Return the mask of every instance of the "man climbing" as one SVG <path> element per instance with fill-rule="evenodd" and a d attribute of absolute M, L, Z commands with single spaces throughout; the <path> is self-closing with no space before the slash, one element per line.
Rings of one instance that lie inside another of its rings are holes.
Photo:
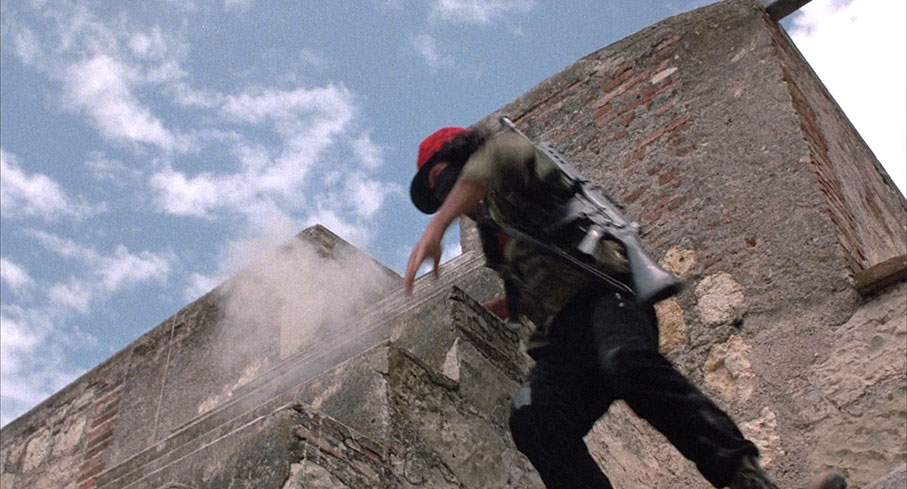
<path fill-rule="evenodd" d="M 411 253 L 404 279 L 405 292 L 411 295 L 416 272 L 424 261 L 431 258 L 437 277 L 443 234 L 459 215 L 477 221 L 487 262 L 504 280 L 506 296 L 485 305 L 501 318 L 525 317 L 536 326 L 526 349 L 536 362 L 527 380 L 518 390 L 511 405 L 510 427 L 515 444 L 532 462 L 548 489 L 611 488 L 611 484 L 589 453 L 582 438 L 615 400 L 621 399 L 666 437 L 715 486 L 736 489 L 777 489 L 759 465 L 756 445 L 746 440 L 732 420 L 680 373 L 658 352 L 658 326 L 652 303 L 641 302 L 625 284 L 634 283 L 625 247 L 605 238 L 595 248 L 594 259 L 579 266 L 550 251 L 575 249 L 585 233 L 566 227 L 553 234 L 531 237 L 515 230 L 531 230 L 541 219 L 535 214 L 566 207 L 577 190 L 560 165 L 520 134 L 508 132 L 490 136 L 483 130 L 449 127 L 434 132 L 419 145 L 416 175 L 411 183 L 411 197 L 418 210 L 434 216 Z M 841 489 L 847 486 L 839 475 L 830 475 L 815 481 L 810 488 Z"/>

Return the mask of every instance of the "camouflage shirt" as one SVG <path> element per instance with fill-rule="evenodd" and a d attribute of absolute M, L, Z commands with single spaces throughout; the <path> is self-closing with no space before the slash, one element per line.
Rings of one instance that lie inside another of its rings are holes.
<path fill-rule="evenodd" d="M 559 207 L 575 193 L 557 164 L 525 139 L 514 133 L 502 133 L 491 138 L 470 157 L 459 178 L 480 183 L 486 190 L 485 204 L 492 222 L 503 228 L 524 229 L 527 222 L 539 222 L 534 217 Z M 548 327 L 556 314 L 593 278 L 558 258 L 542 252 L 531 244 L 515 239 L 508 239 L 503 251 L 504 266 L 496 267 L 503 278 L 511 281 L 519 290 L 520 312 L 535 324 L 535 332 L 530 341 L 529 350 L 546 344 Z M 596 265 L 608 274 L 617 275 L 627 273 L 628 266 L 619 244 L 607 240 L 598 252 Z M 574 248 L 578 237 L 565 233 L 545 239 L 567 250 Z"/>

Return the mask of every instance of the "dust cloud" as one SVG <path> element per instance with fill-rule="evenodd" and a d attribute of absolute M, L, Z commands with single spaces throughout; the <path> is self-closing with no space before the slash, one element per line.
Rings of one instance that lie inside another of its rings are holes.
<path fill-rule="evenodd" d="M 400 278 L 363 253 L 342 241 L 324 228 L 317 226 L 305 231 L 273 251 L 267 252 L 265 240 L 247 241 L 239 246 L 244 253 L 253 252 L 257 246 L 262 258 L 241 270 L 218 289 L 219 302 L 222 316 L 215 341 L 220 371 L 217 376 L 234 380 L 234 385 L 225 386 L 221 394 L 209 399 L 202 410 L 207 410 L 230 397 L 233 390 L 248 382 L 279 361 L 298 353 L 329 351 L 354 338 L 369 326 L 361 319 L 361 313 L 390 292 L 401 286 Z"/>

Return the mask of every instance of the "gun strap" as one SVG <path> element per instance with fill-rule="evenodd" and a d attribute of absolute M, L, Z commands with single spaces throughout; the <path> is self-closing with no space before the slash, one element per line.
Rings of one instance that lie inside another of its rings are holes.
<path fill-rule="evenodd" d="M 543 242 L 522 231 L 511 227 L 501 226 L 502 231 L 513 238 L 524 242 L 532 246 L 541 251 L 560 259 L 570 265 L 583 272 L 585 272 L 602 281 L 620 290 L 630 294 L 634 294 L 634 290 L 626 284 L 596 268 L 585 263 L 561 249 L 557 247 Z"/>

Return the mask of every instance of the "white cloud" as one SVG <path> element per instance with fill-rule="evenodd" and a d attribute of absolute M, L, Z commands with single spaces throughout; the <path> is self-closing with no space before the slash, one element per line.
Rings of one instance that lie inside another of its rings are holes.
<path fill-rule="evenodd" d="M 147 251 L 132 253 L 124 246 L 120 245 L 115 248 L 112 254 L 102 254 L 92 248 L 81 245 L 70 239 L 42 231 L 31 231 L 32 236 L 44 247 L 62 258 L 77 261 L 90 277 L 77 282 L 54 286 L 55 298 L 59 303 L 72 305 L 81 312 L 85 312 L 84 303 L 89 302 L 98 294 L 110 294 L 118 292 L 125 288 L 149 281 L 163 283 L 169 277 L 172 267 L 172 257 L 167 253 L 154 253 Z"/>
<path fill-rule="evenodd" d="M 198 273 L 192 273 L 187 280 L 187 284 L 183 292 L 183 298 L 187 301 L 193 301 L 207 293 L 216 287 L 227 278 L 216 275 L 214 276 L 208 276 Z"/>
<path fill-rule="evenodd" d="M 365 132 L 353 140 L 352 147 L 359 162 L 368 169 L 376 169 L 383 163 L 382 152 L 382 148 L 374 142 L 368 132 Z"/>
<path fill-rule="evenodd" d="M 36 230 L 31 232 L 32 236 L 36 238 L 41 245 L 63 258 L 74 259 L 81 259 L 87 262 L 92 262 L 96 261 L 99 255 L 94 251 L 86 247 L 81 246 L 71 239 L 65 238 L 43 231 Z"/>
<path fill-rule="evenodd" d="M 89 312 L 92 296 L 92 291 L 90 285 L 72 277 L 68 282 L 55 284 L 48 289 L 48 297 L 54 305 L 61 306 L 66 309 L 70 309 L 81 314 L 85 314 Z"/>
<path fill-rule="evenodd" d="M 903 192 L 907 192 L 907 87 L 907 3 L 901 0 L 852 1 L 842 0 L 813 0 L 793 15 L 790 36 L 895 182 Z"/>
<path fill-rule="evenodd" d="M 500 20 L 505 20 L 511 15 L 529 12 L 535 7 L 535 0 L 438 0 L 432 5 L 430 17 L 436 19 L 451 23 L 464 24 L 487 25 Z"/>
<path fill-rule="evenodd" d="M 210 174 L 203 174 L 191 177 L 168 166 L 168 168 L 152 176 L 149 183 L 158 194 L 156 199 L 160 207 L 167 212 L 179 216 L 186 216 L 207 217 L 211 208 L 227 204 L 227 200 L 220 196 L 231 196 L 236 199 L 236 194 L 230 191 L 234 189 L 230 178 L 217 178 Z"/>
<path fill-rule="evenodd" d="M 155 145 L 166 151 L 177 149 L 180 144 L 177 137 L 164 127 L 163 123 L 154 116 L 149 109 L 141 104 L 130 91 L 130 85 L 134 82 L 137 75 L 129 66 L 106 55 L 98 55 L 91 58 L 71 64 L 64 74 L 64 98 L 72 106 L 86 111 L 104 135 L 112 140 L 150 144 Z"/>
<path fill-rule="evenodd" d="M 76 378 L 81 371 L 66 367 L 63 363 L 64 356 L 56 341 L 68 341 L 69 333 L 56 327 L 49 315 L 42 311 L 4 304 L 0 310 L 0 386 L 0 425 L 4 425 L 23 413 Z"/>
<path fill-rule="evenodd" d="M 154 26 L 147 31 L 140 31 L 127 34 L 126 44 L 133 55 L 139 58 L 154 60 L 173 61 L 173 49 L 182 50 L 179 42 L 168 37 L 158 26 Z"/>
<path fill-rule="evenodd" d="M 92 209 L 85 205 L 75 203 L 63 190 L 58 182 L 41 173 L 28 173 L 21 168 L 15 155 L 8 153 L 0 147 L 0 208 L 3 214 L 3 218 L 36 217 L 49 220 L 64 216 L 82 218 L 98 210 Z"/>
<path fill-rule="evenodd" d="M 34 280 L 28 275 L 27 271 L 18 265 L 4 258 L 0 258 L 0 280 L 6 283 L 15 290 L 19 290 L 32 284 Z"/>
<path fill-rule="evenodd" d="M 236 172 L 207 172 L 190 175 L 169 164 L 150 179 L 159 206 L 167 212 L 177 215 L 210 217 L 214 211 L 221 209 L 255 218 L 274 213 L 306 214 L 314 201 L 319 208 L 308 217 L 307 222 L 331 223 L 348 230 L 360 240 L 372 235 L 361 222 L 375 214 L 390 193 L 398 191 L 398 187 L 371 175 L 383 164 L 382 149 L 373 142 L 368 131 L 355 131 L 355 96 L 342 86 L 328 85 L 319 87 L 281 90 L 275 88 L 255 89 L 234 95 L 195 95 L 200 100 L 220 103 L 216 111 L 230 123 L 262 127 L 276 135 L 278 144 L 267 145 L 253 140 L 241 140 L 233 144 L 233 153 L 241 164 Z M 342 158 L 343 153 L 351 153 L 354 158 Z"/>
<path fill-rule="evenodd" d="M 85 168 L 91 174 L 92 178 L 98 182 L 109 184 L 119 187 L 124 187 L 132 182 L 139 182 L 142 178 L 142 174 L 140 170 L 127 167 L 122 161 L 115 159 L 111 159 L 100 151 L 91 152 L 84 163 Z"/>
<path fill-rule="evenodd" d="M 97 272 L 101 279 L 101 284 L 108 292 L 115 292 L 124 287 L 133 285 L 148 281 L 164 282 L 169 275 L 171 269 L 170 260 L 164 255 L 144 251 L 137 253 L 132 253 L 124 246 L 120 245 L 116 247 L 112 255 L 99 257 L 97 264 Z"/>
<path fill-rule="evenodd" d="M 359 174 L 354 174 L 347 181 L 347 191 L 343 193 L 348 197 L 353 206 L 356 216 L 367 219 L 372 217 L 383 205 L 386 198 L 392 193 L 401 191 L 399 185 L 365 177 Z"/>
<path fill-rule="evenodd" d="M 13 41 L 14 49 L 16 53 L 25 64 L 32 65 L 36 63 L 43 55 L 42 49 L 37 39 L 31 30 L 27 28 L 23 28 L 15 34 Z"/>
<path fill-rule="evenodd" d="M 171 36 L 156 26 L 145 30 L 135 25 L 124 15 L 102 20 L 85 5 L 62 3 L 34 9 L 49 28 L 37 30 L 14 19 L 8 25 L 16 53 L 23 62 L 62 84 L 62 103 L 68 109 L 85 112 L 104 137 L 113 141 L 155 146 L 165 151 L 187 151 L 191 144 L 189 137 L 171 131 L 139 98 L 141 88 L 163 83 L 175 83 L 186 75 L 179 62 L 189 50 L 179 37 Z"/>
<path fill-rule="evenodd" d="M 225 7 L 228 9 L 235 8 L 243 9 L 248 8 L 254 3 L 254 0 L 224 0 Z"/>
<path fill-rule="evenodd" d="M 46 332 L 50 330 L 50 322 L 48 317 L 31 314 L 22 308 L 14 306 L 4 306 L 0 314 L 0 329 L 2 333 L 0 337 L 0 347 L 2 347 L 2 355 L 0 355 L 0 362 L 3 362 L 3 371 L 17 372 L 18 363 L 6 364 L 5 360 L 13 356 L 30 351 L 40 344 Z"/>
<path fill-rule="evenodd" d="M 429 34 L 420 34 L 410 38 L 410 44 L 425 61 L 430 67 L 435 68 L 449 67 L 454 65 L 454 61 L 453 57 L 442 52 L 436 40 Z"/>

